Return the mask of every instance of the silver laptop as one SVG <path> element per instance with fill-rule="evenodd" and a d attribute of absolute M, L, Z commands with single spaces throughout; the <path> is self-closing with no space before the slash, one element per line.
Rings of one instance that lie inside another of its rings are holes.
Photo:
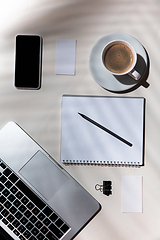
<path fill-rule="evenodd" d="M 22 240 L 26 239 L 33 240 L 37 239 L 52 240 L 69 240 L 74 238 L 79 232 L 100 210 L 100 204 L 78 183 L 47 153 L 23 130 L 14 122 L 8 122 L 0 131 L 0 239 L 8 240 L 12 239 L 16 240 L 20 239 Z"/>

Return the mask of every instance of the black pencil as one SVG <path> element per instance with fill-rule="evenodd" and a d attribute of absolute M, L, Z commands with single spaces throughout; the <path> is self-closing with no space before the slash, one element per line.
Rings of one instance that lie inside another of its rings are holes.
<path fill-rule="evenodd" d="M 110 134 L 119 140 L 131 147 L 132 147 L 132 143 L 129 142 L 123 138 L 111 131 L 105 127 L 96 122 L 85 115 L 78 112 L 79 115 L 91 123 L 103 130 Z"/>

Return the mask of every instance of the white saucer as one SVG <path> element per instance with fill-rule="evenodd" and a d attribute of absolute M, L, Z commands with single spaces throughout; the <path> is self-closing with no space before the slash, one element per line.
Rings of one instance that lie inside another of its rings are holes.
<path fill-rule="evenodd" d="M 131 89 L 140 83 L 146 71 L 146 68 L 148 64 L 148 59 L 147 54 L 144 48 L 139 41 L 130 35 L 123 33 L 113 33 L 105 36 L 98 40 L 94 46 L 93 47 L 90 54 L 89 61 L 89 66 L 91 74 L 94 80 L 102 87 L 110 91 L 115 92 L 121 92 Z M 117 77 L 109 73 L 104 66 L 102 62 L 102 57 L 101 57 L 104 46 L 109 42 L 113 40 L 118 40 L 116 39 L 121 39 L 126 41 L 130 43 L 135 49 L 137 53 L 138 57 L 137 64 L 136 63 L 135 69 L 141 74 L 141 78 L 137 81 L 132 78 L 128 75 L 120 76 L 122 77 Z"/>

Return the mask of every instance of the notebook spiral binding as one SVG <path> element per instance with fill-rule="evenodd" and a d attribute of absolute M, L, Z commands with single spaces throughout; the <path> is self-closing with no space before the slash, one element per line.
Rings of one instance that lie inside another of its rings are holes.
<path fill-rule="evenodd" d="M 137 167 L 139 168 L 141 166 L 139 162 L 134 162 L 112 161 L 102 161 L 86 160 L 62 160 L 63 164 L 68 165 L 90 165 L 101 166 L 118 167 Z"/>

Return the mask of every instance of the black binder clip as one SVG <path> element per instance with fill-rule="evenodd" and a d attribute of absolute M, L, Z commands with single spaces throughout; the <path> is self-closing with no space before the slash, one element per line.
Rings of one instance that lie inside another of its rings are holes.
<path fill-rule="evenodd" d="M 103 185 L 96 184 L 95 187 L 96 190 L 99 191 L 103 192 L 103 194 L 108 196 L 112 194 L 112 189 L 111 191 L 112 187 L 112 182 L 110 181 L 103 181 Z"/>

